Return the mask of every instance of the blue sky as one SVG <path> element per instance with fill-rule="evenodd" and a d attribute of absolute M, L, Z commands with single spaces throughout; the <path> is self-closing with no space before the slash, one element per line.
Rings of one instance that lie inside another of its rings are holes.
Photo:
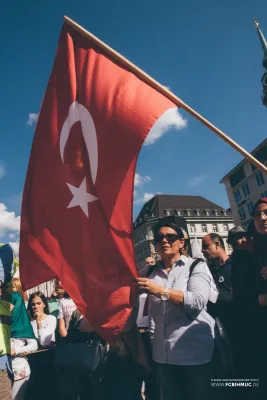
<path fill-rule="evenodd" d="M 1 39 L 1 113 L 0 180 L 0 241 L 18 242 L 18 235 L 21 198 L 35 126 L 35 116 L 39 111 L 51 70 L 64 15 L 69 16 L 147 72 L 161 83 L 167 86 L 184 101 L 193 107 L 249 151 L 256 147 L 266 136 L 267 111 L 261 103 L 262 50 L 252 21 L 255 15 L 267 37 L 267 2 L 263 0 L 246 1 L 242 0 L 201 0 L 170 0 L 166 2 L 155 0 L 120 0 L 91 2 L 83 0 L 63 0 L 39 2 L 29 0 L 23 1 L 4 2 L 1 8 L 2 22 L 0 27 Z M 142 205 L 142 200 L 156 193 L 201 195 L 225 207 L 229 207 L 225 189 L 218 181 L 242 158 L 239 154 L 185 112 L 181 111 L 186 126 L 180 130 L 172 128 L 154 143 L 143 147 L 138 160 L 136 193 L 134 211 L 136 216 Z M 172 115 L 169 119 L 178 126 L 180 122 Z"/>

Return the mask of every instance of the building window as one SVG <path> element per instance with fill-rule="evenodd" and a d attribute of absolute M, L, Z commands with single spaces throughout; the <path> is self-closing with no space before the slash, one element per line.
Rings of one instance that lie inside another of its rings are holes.
<path fill-rule="evenodd" d="M 171 215 L 171 210 L 170 209 L 166 209 L 165 212 L 166 215 L 169 216 Z"/>
<path fill-rule="evenodd" d="M 207 231 L 207 225 L 206 224 L 202 224 L 202 232 L 206 233 Z"/>
<path fill-rule="evenodd" d="M 228 224 L 223 224 L 223 228 L 224 232 L 228 232 Z"/>
<path fill-rule="evenodd" d="M 194 224 L 190 224 L 190 233 L 195 233 L 195 225 Z"/>
<path fill-rule="evenodd" d="M 213 224 L 213 232 L 218 232 L 218 225 L 217 224 Z"/>
<path fill-rule="evenodd" d="M 152 218 L 156 217 L 155 216 L 155 212 L 152 212 L 151 215 Z"/>
<path fill-rule="evenodd" d="M 266 146 L 260 149 L 255 153 L 253 154 L 255 158 L 259 160 L 261 163 L 265 163 L 267 160 L 267 148 Z M 251 166 L 253 171 L 257 169 L 257 167 L 255 167 L 252 163 Z"/>
<path fill-rule="evenodd" d="M 199 216 L 200 216 L 200 210 L 197 209 L 196 211 L 196 215 Z"/>
<path fill-rule="evenodd" d="M 265 180 L 261 171 L 260 171 L 256 173 L 256 178 L 258 186 L 259 187 L 261 187 L 265 182 Z"/>
<path fill-rule="evenodd" d="M 176 212 L 178 216 L 181 216 L 181 210 L 178 210 L 177 208 Z"/>
<path fill-rule="evenodd" d="M 223 210 L 223 215 L 226 216 L 227 216 L 227 211 L 225 210 Z"/>
<path fill-rule="evenodd" d="M 246 219 L 246 214 L 244 208 L 245 207 L 242 207 L 238 210 L 241 221 L 242 221 Z"/>
<path fill-rule="evenodd" d="M 214 210 L 215 217 L 216 216 L 218 216 L 219 212 L 218 214 L 218 210 Z"/>
<path fill-rule="evenodd" d="M 187 209 L 186 212 L 187 216 L 190 216 L 191 214 L 191 210 Z"/>
<path fill-rule="evenodd" d="M 234 193 L 234 195 L 236 203 L 239 203 L 241 200 L 242 199 L 241 194 L 239 189 L 237 189 Z"/>
<path fill-rule="evenodd" d="M 247 207 L 249 215 L 252 216 L 253 204 L 252 200 L 251 202 L 250 200 L 247 204 Z"/>
<path fill-rule="evenodd" d="M 208 217 L 210 214 L 208 209 L 206 209 L 205 212 Z"/>
<path fill-rule="evenodd" d="M 263 198 L 267 197 L 267 191 L 266 191 L 261 194 L 261 198 Z"/>
<path fill-rule="evenodd" d="M 233 173 L 232 174 L 229 178 L 232 189 L 233 188 L 237 185 L 243 180 L 244 180 L 246 176 L 243 167 L 241 167 Z"/>
<path fill-rule="evenodd" d="M 250 190 L 247 182 L 243 184 L 242 187 L 245 198 L 246 197 L 250 194 Z"/>

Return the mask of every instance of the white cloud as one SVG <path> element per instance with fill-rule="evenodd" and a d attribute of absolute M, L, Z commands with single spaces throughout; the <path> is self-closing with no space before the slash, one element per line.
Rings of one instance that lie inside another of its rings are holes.
<path fill-rule="evenodd" d="M 31 126 L 36 122 L 38 118 L 38 114 L 36 113 L 29 113 L 27 122 L 26 123 Z"/>
<path fill-rule="evenodd" d="M 155 194 L 151 193 L 144 193 L 144 195 L 140 197 L 138 195 L 134 201 L 135 204 L 141 204 L 145 203 L 151 199 L 151 198 L 155 196 Z"/>
<path fill-rule="evenodd" d="M 205 178 L 206 180 L 206 175 L 200 175 L 195 177 L 189 181 L 187 183 L 188 186 L 195 186 L 199 185 L 204 182 Z"/>
<path fill-rule="evenodd" d="M 4 177 L 6 173 L 6 167 L 3 161 L 0 161 L 0 179 Z"/>
<path fill-rule="evenodd" d="M 16 210 L 20 210 L 21 209 L 22 197 L 22 193 L 18 193 L 20 194 L 13 195 L 6 200 L 9 206 L 10 207 Z"/>
<path fill-rule="evenodd" d="M 20 216 L 16 216 L 14 212 L 11 212 L 7 211 L 7 207 L 2 203 L 0 203 L 0 237 L 4 237 L 3 236 L 11 231 L 19 232 L 20 228 Z"/>
<path fill-rule="evenodd" d="M 144 176 L 143 178 L 140 174 L 136 173 L 135 176 L 134 182 L 134 186 L 139 186 L 149 181 L 151 181 L 151 178 L 148 176 Z"/>
<path fill-rule="evenodd" d="M 150 130 L 144 143 L 144 145 L 151 145 L 153 144 L 171 128 L 180 130 L 181 129 L 185 128 L 187 125 L 187 120 L 184 119 L 177 108 L 171 108 L 161 115 L 161 116 L 154 124 Z"/>
<path fill-rule="evenodd" d="M 16 234 L 12 233 L 8 235 L 8 238 L 11 239 L 15 239 L 16 238 Z"/>
<path fill-rule="evenodd" d="M 19 252 L 19 241 L 14 241 L 16 242 L 9 242 L 10 245 L 13 249 L 16 257 L 18 258 Z"/>

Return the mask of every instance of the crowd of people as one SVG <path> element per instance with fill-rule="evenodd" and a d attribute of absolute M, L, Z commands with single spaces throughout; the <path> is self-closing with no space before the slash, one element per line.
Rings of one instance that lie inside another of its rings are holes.
<path fill-rule="evenodd" d="M 13 254 L 9 245 L 1 245 L 0 252 L 0 400 L 67 399 L 148 400 L 194 400 L 200 397 L 206 399 L 238 398 L 243 399 L 264 399 L 267 394 L 266 382 L 267 330 L 267 198 L 262 198 L 254 205 L 253 220 L 247 231 L 238 225 L 229 231 L 228 242 L 233 248 L 232 256 L 227 255 L 223 240 L 218 233 L 207 234 L 203 239 L 201 249 L 196 239 L 192 243 L 183 229 L 167 219 L 161 219 L 155 228 L 154 237 L 160 257 L 160 262 L 148 256 L 145 268 L 140 270 L 136 283 L 136 304 L 124 330 L 113 343 L 106 343 L 81 314 L 58 280 L 55 281 L 55 290 L 49 300 L 39 290 L 29 296 L 23 292 L 19 278 L 12 280 Z M 233 390 L 222 390 L 212 385 L 216 378 L 227 379 L 237 382 L 257 382 L 253 386 L 237 387 Z"/>

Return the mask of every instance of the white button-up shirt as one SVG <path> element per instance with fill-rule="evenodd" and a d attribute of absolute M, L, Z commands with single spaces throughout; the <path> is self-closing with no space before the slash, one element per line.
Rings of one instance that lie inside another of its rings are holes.
<path fill-rule="evenodd" d="M 164 301 L 153 295 L 149 295 L 149 320 L 152 342 L 153 358 L 155 362 L 177 365 L 200 365 L 210 362 L 212 356 L 214 344 L 214 328 L 215 320 L 206 312 L 206 306 L 210 295 L 211 281 L 210 274 L 207 273 L 207 266 L 204 261 L 197 264 L 194 269 L 190 278 L 189 275 L 190 266 L 194 260 L 183 258 L 174 263 L 168 275 L 161 265 L 151 274 L 149 278 L 158 284 L 163 286 L 167 289 L 171 289 L 184 292 L 184 304 L 176 304 L 170 301 Z"/>

